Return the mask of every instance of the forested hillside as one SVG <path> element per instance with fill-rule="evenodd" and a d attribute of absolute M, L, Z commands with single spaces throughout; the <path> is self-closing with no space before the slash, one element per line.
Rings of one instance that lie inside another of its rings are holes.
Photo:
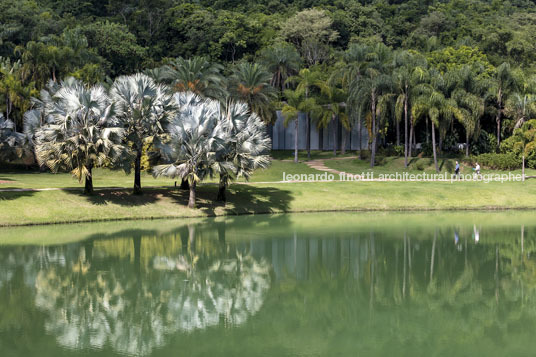
<path fill-rule="evenodd" d="M 111 83 L 116 76 L 144 71 L 156 80 L 170 84 L 177 90 L 192 89 L 193 82 L 170 78 L 158 70 L 165 66 L 181 73 L 181 60 L 197 60 L 199 74 L 207 68 L 224 81 L 218 82 L 223 96 L 230 95 L 247 102 L 254 111 L 267 121 L 273 120 L 273 110 L 280 107 L 291 117 L 297 111 L 307 112 L 312 124 L 321 127 L 337 116 L 346 128 L 363 123 L 371 135 L 371 148 L 388 143 L 438 141 L 439 149 L 450 150 L 452 143 L 465 142 L 477 153 L 499 150 L 500 137 L 508 137 L 536 114 L 536 81 L 531 80 L 536 68 L 536 3 L 526 0 L 499 1 L 473 0 L 434 1 L 430 0 L 255 0 L 106 0 L 1 0 L 0 5 L 0 54 L 2 61 L 0 76 L 0 110 L 15 123 L 15 131 L 22 131 L 24 113 L 36 105 L 30 98 L 37 97 L 50 79 L 56 82 L 71 76 L 90 84 Z M 250 88 L 265 88 L 264 98 L 255 98 Z M 376 94 L 369 98 L 364 93 L 366 88 Z M 345 103 L 344 107 L 335 109 L 334 103 Z M 409 133 L 405 135 L 404 122 L 408 123 Z M 510 143 L 509 151 L 517 144 Z"/>

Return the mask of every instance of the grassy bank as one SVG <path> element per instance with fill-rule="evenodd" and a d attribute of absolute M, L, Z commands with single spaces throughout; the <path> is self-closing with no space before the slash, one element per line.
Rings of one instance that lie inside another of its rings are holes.
<path fill-rule="evenodd" d="M 55 174 L 48 172 L 41 172 L 33 170 L 0 170 L 0 189 L 21 188 L 83 188 L 83 183 L 79 183 L 68 173 L 61 173 Z M 305 173 L 319 173 L 319 171 L 309 168 L 306 164 L 302 163 L 296 164 L 292 162 L 280 160 L 274 160 L 268 169 L 256 171 L 250 181 L 253 182 L 273 182 L 282 180 L 282 172 Z M 133 186 L 133 174 L 127 175 L 122 171 L 114 171 L 106 169 L 94 169 L 93 176 L 93 183 L 96 188 L 103 187 L 123 187 L 128 188 Z M 154 179 L 148 172 L 142 172 L 142 186 L 172 187 L 176 180 L 165 178 Z M 207 182 L 217 182 L 217 179 L 208 179 Z M 246 182 L 242 177 L 238 182 Z"/>
<path fill-rule="evenodd" d="M 474 182 L 344 182 L 316 183 L 235 184 L 230 187 L 227 205 L 213 203 L 217 188 L 214 184 L 199 186 L 197 209 L 191 210 L 186 207 L 188 192 L 176 189 L 164 188 L 146 189 L 144 196 L 132 196 L 129 190 L 102 190 L 90 197 L 84 196 L 78 191 L 67 190 L 20 192 L 0 192 L 0 225 L 16 225 L 92 221 L 116 219 L 145 219 L 167 217 L 200 217 L 243 214 L 356 210 L 437 210 L 476 209 L 536 209 L 536 179 L 523 182 L 492 183 Z"/>
<path fill-rule="evenodd" d="M 191 210 L 186 207 L 189 192 L 174 188 L 175 180 L 165 179 L 154 180 L 148 173 L 142 177 L 142 184 L 146 187 L 143 196 L 132 196 L 131 191 L 133 177 L 120 172 L 101 169 L 95 170 L 94 177 L 96 193 L 90 197 L 82 195 L 83 187 L 68 174 L 56 174 L 19 170 L 0 170 L 0 189 L 21 188 L 57 188 L 50 191 L 0 192 L 0 226 L 55 223 L 162 218 L 202 217 L 247 214 L 332 211 L 423 210 L 501 209 L 536 209 L 536 179 L 523 182 L 453 182 L 341 182 L 281 183 L 283 172 L 290 174 L 309 174 L 322 173 L 302 163 L 295 164 L 287 160 L 288 152 L 280 152 L 269 169 L 257 171 L 249 184 L 232 184 L 229 190 L 228 201 L 225 205 L 213 202 L 217 192 L 216 180 L 210 180 L 198 188 L 198 209 Z M 368 162 L 352 159 L 325 160 L 325 165 L 345 172 L 359 173 L 368 170 Z M 403 172 L 403 158 L 386 158 L 385 162 L 374 170 L 375 174 Z M 314 153 L 315 158 L 328 159 L 329 155 L 325 153 Z M 411 168 L 410 172 L 418 173 L 423 171 Z M 425 165 L 430 159 L 421 159 Z M 444 166 L 452 165 L 447 162 Z"/>

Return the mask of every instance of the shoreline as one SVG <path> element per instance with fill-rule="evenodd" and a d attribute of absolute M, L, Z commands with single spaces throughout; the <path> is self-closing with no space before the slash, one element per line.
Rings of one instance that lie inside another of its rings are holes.
<path fill-rule="evenodd" d="M 144 195 L 132 195 L 129 187 L 96 187 L 94 196 L 84 196 L 81 189 L 23 190 L 0 192 L 0 227 L 39 226 L 61 224 L 92 223 L 122 221 L 135 221 L 167 219 L 181 219 L 293 213 L 338 212 L 376 212 L 491 211 L 505 211 L 509 210 L 536 211 L 536 181 L 521 183 L 489 183 L 469 182 L 451 185 L 443 182 L 361 182 L 357 184 L 353 182 L 295 182 L 288 184 L 250 182 L 246 184 L 234 183 L 228 187 L 226 204 L 214 202 L 218 188 L 217 184 L 208 183 L 198 186 L 196 209 L 187 209 L 189 192 L 173 187 L 144 187 Z"/>
<path fill-rule="evenodd" d="M 171 216 L 155 216 L 125 217 L 102 219 L 73 220 L 42 222 L 38 222 L 15 224 L 4 224 L 0 223 L 0 228 L 26 227 L 64 225 L 73 224 L 118 222 L 139 221 L 171 220 L 201 218 L 233 217 L 240 216 L 270 215 L 293 214 L 324 213 L 360 213 L 383 212 L 412 213 L 435 212 L 487 212 L 510 211 L 536 211 L 535 207 L 512 207 L 490 206 L 479 208 L 426 208 L 412 207 L 405 209 L 373 209 L 351 209 L 329 210 L 295 210 L 276 212 L 268 212 L 264 211 L 252 212 L 244 212 L 233 214 L 195 215 Z"/>

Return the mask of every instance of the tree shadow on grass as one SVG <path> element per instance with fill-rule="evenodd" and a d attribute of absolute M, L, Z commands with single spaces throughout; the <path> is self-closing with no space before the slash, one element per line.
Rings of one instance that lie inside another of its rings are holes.
<path fill-rule="evenodd" d="M 28 197 L 32 196 L 37 192 L 35 191 L 3 191 L 1 192 L 0 193 L 0 203 L 3 201 L 9 201 L 19 199 L 17 198 Z M 0 188 L 2 188 L 1 185 Z"/>
<path fill-rule="evenodd" d="M 124 189 L 121 188 L 113 190 L 97 190 L 91 195 L 87 195 L 83 193 L 83 189 L 77 190 L 63 190 L 66 192 L 80 197 L 80 199 L 84 199 L 96 205 L 105 205 L 110 203 L 125 206 L 137 206 L 149 204 L 156 202 L 158 199 L 158 190 L 147 190 L 141 195 L 133 195 L 131 189 Z"/>
<path fill-rule="evenodd" d="M 450 173 L 454 172 L 454 165 L 452 161 L 448 159 L 442 159 L 442 161 L 439 168 L 441 172 L 442 170 L 443 172 L 443 167 L 445 167 L 446 171 Z"/>
<path fill-rule="evenodd" d="M 218 186 L 210 184 L 198 186 L 196 197 L 196 208 L 207 215 L 212 216 L 219 214 L 234 215 L 238 214 L 287 212 L 292 198 L 290 191 L 284 190 L 274 187 L 261 187 L 253 185 L 232 185 L 229 189 L 227 195 L 229 200 L 225 203 L 216 201 Z M 156 203 L 160 200 L 170 201 L 184 207 L 188 205 L 189 191 L 176 188 L 152 188 L 144 190 L 142 195 L 133 195 L 131 189 L 103 190 L 96 190 L 93 195 L 84 195 L 82 190 L 66 190 L 64 191 L 77 196 L 96 205 L 116 204 L 122 206 L 139 206 Z"/>
<path fill-rule="evenodd" d="M 287 212 L 292 198 L 290 191 L 282 190 L 275 187 L 261 187 L 253 185 L 235 184 L 228 189 L 227 196 L 227 202 L 219 202 L 215 200 L 217 196 L 218 185 L 203 185 L 198 187 L 196 197 L 196 208 L 211 216 L 219 214 L 232 215 L 254 213 L 258 214 L 263 213 Z M 161 196 L 171 198 L 174 202 L 187 207 L 189 196 L 189 190 L 174 189 L 162 191 Z"/>

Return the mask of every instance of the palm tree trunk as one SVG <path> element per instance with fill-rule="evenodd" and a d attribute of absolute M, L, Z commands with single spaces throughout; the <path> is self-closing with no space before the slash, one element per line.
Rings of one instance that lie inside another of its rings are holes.
<path fill-rule="evenodd" d="M 376 96 L 372 95 L 372 103 L 371 107 L 372 111 L 372 133 L 373 137 L 371 151 L 371 161 L 370 165 L 372 169 L 374 167 L 376 151 L 376 143 L 377 139 L 376 126 L 376 108 L 375 97 Z"/>
<path fill-rule="evenodd" d="M 432 138 L 433 152 L 435 168 L 437 173 L 439 173 L 439 171 L 437 159 L 436 145 L 435 134 L 435 128 L 433 120 L 431 123 L 432 131 Z"/>
<path fill-rule="evenodd" d="M 408 147 L 408 158 L 411 157 L 412 157 L 413 143 L 413 138 L 414 132 L 413 123 L 411 123 L 410 128 L 409 140 Z"/>
<path fill-rule="evenodd" d="M 416 134 L 416 131 L 414 126 L 413 131 L 413 148 L 415 149 L 415 153 L 417 149 Z"/>
<path fill-rule="evenodd" d="M 408 114 L 407 112 L 408 108 L 407 101 L 407 97 L 406 95 L 404 102 L 404 135 L 405 143 L 404 148 L 405 164 L 405 168 L 407 168 L 408 164 Z"/>
<path fill-rule="evenodd" d="M 298 163 L 298 136 L 299 122 L 298 117 L 296 117 L 295 122 L 295 133 L 294 152 L 294 162 L 297 163 Z"/>
<path fill-rule="evenodd" d="M 322 151 L 323 151 L 323 135 L 324 129 L 321 125 L 318 130 L 319 132 L 319 150 Z"/>
<path fill-rule="evenodd" d="M 429 126 L 428 122 L 429 122 L 428 118 L 426 118 L 426 144 L 430 143 L 429 142 Z M 433 123 L 432 124 L 433 126 Z"/>
<path fill-rule="evenodd" d="M 188 208 L 192 208 L 191 209 L 195 208 L 196 192 L 196 183 L 194 180 L 189 186 L 189 195 Z"/>
<path fill-rule="evenodd" d="M 498 97 L 498 104 L 496 120 L 497 128 L 497 150 L 499 149 L 501 138 L 501 117 L 502 111 L 501 113 L 502 101 L 502 92 L 500 87 L 499 86 Z"/>
<path fill-rule="evenodd" d="M 395 119 L 396 121 L 396 145 L 399 146 L 400 144 L 400 130 L 399 125 L 400 127 L 400 121 Z"/>
<path fill-rule="evenodd" d="M 497 129 L 497 148 L 498 150 L 500 146 L 501 136 L 501 119 L 500 110 L 496 117 Z"/>
<path fill-rule="evenodd" d="M 358 156 L 359 160 L 362 160 L 362 126 L 361 119 L 361 115 L 359 112 L 358 117 L 358 123 L 357 121 L 358 129 L 358 150 L 359 154 Z"/>
<path fill-rule="evenodd" d="M 310 141 L 311 135 L 311 120 L 309 114 L 310 113 L 306 113 L 306 141 L 307 157 L 309 161 L 311 158 L 311 150 L 310 146 L 311 140 Z"/>
<path fill-rule="evenodd" d="M 225 176 L 224 175 L 220 175 L 219 187 L 218 190 L 217 201 L 226 202 L 226 186 L 227 186 L 226 182 L 227 180 Z"/>
<path fill-rule="evenodd" d="M 142 193 L 141 188 L 141 158 L 142 154 L 141 150 L 137 150 L 136 154 L 135 163 L 135 173 L 134 184 L 133 193 L 138 195 Z"/>
<path fill-rule="evenodd" d="M 332 126 L 333 132 L 332 130 L 333 136 L 333 155 L 336 156 L 337 154 L 337 132 L 338 131 L 336 119 L 336 115 L 334 114 L 332 114 Z"/>
<path fill-rule="evenodd" d="M 347 132 L 343 125 L 342 129 L 341 142 L 341 147 L 340 152 L 341 150 L 341 155 L 344 155 L 346 152 L 346 148 Z"/>
<path fill-rule="evenodd" d="M 469 135 L 470 134 L 466 133 L 466 154 L 465 154 L 467 158 L 469 155 Z"/>
<path fill-rule="evenodd" d="M 87 167 L 89 174 L 85 176 L 85 181 L 84 194 L 88 195 L 92 195 L 94 191 L 93 187 L 92 178 L 92 167 L 91 165 Z"/>

